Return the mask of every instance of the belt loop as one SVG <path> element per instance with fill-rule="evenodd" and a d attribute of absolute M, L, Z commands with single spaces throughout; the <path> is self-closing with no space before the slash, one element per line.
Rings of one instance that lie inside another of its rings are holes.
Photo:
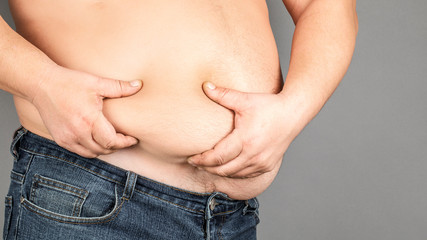
<path fill-rule="evenodd" d="M 137 179 L 137 174 L 133 172 L 129 171 L 127 173 L 127 178 L 125 188 L 123 194 L 123 198 L 127 200 L 131 199 L 132 196 L 134 192 Z"/>
<path fill-rule="evenodd" d="M 257 198 L 251 198 L 253 199 L 245 200 L 245 207 L 243 209 L 243 215 L 247 214 L 248 213 L 253 213 L 251 212 L 257 213 L 258 207 L 259 209 L 259 204 Z"/>
<path fill-rule="evenodd" d="M 28 131 L 22 126 L 21 126 L 14 132 L 13 137 L 13 139 L 10 148 L 10 152 L 14 158 L 14 159 L 16 162 L 19 158 L 19 144 L 22 137 Z"/>

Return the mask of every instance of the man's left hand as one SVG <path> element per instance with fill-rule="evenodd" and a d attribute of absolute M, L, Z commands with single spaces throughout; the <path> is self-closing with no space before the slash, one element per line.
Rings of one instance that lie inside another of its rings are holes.
<path fill-rule="evenodd" d="M 285 98 L 280 94 L 250 93 L 238 92 L 240 91 L 215 86 L 209 82 L 203 84 L 203 88 L 206 95 L 215 102 L 235 112 L 234 121 L 234 128 L 232 132 L 215 145 L 213 149 L 207 151 L 189 158 L 188 162 L 192 165 L 213 174 L 225 177 L 236 178 L 247 178 L 256 177 L 260 175 L 274 170 L 280 167 L 283 156 L 289 145 L 299 132 L 298 122 L 291 106 L 293 104 L 287 104 Z"/>

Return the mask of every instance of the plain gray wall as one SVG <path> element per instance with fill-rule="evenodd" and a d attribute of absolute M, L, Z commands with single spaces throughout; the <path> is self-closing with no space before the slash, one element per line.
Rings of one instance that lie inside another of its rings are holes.
<path fill-rule="evenodd" d="M 287 151 L 281 171 L 272 186 L 260 196 L 261 208 L 261 223 L 259 227 L 259 239 L 320 240 L 345 240 L 349 239 L 380 240 L 427 240 L 427 46 L 427 2 L 423 0 L 375 0 L 377 1 L 358 1 L 359 32 L 356 50 L 350 69 L 335 93 L 320 113 L 297 138 Z M 10 94 L 0 91 L 0 194 L 6 196 L 12 159 L 8 150 L 13 130 L 19 126 Z M 293 25 L 280 0 L 269 0 L 270 16 L 278 45 L 284 74 L 287 70 Z M 13 26 L 6 0 L 0 3 L 1 15 Z"/>

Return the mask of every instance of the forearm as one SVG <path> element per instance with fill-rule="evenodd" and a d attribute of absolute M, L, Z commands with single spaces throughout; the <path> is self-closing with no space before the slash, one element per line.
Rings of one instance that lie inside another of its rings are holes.
<path fill-rule="evenodd" d="M 347 0 L 314 0 L 305 7 L 303 11 L 297 11 L 301 9 L 289 9 L 292 16 L 296 24 L 293 40 L 291 54 L 289 69 L 283 89 L 280 94 L 291 104 L 295 104 L 295 114 L 302 128 L 317 114 L 336 88 L 346 72 L 351 60 L 354 49 L 358 25 L 355 7 L 355 1 Z"/>
<path fill-rule="evenodd" d="M 7 23 L 0 17 L 0 89 L 4 90 L 13 94 L 24 98 L 31 101 L 39 85 L 39 81 L 45 77 L 49 69 L 56 64 L 41 51 L 22 37 L 9 27 Z"/>

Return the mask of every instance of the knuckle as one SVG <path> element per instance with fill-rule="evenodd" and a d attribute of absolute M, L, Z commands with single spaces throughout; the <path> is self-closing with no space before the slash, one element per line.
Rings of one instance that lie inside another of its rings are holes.
<path fill-rule="evenodd" d="M 117 87 L 119 92 L 123 92 L 125 89 L 124 82 L 122 81 L 116 81 L 118 82 L 117 86 L 118 85 Z"/>
<path fill-rule="evenodd" d="M 79 138 L 77 134 L 75 132 L 72 131 L 68 132 L 68 133 L 64 135 L 60 138 L 57 140 L 59 141 L 65 145 L 68 145 L 72 143 L 76 143 L 79 142 Z"/>
<path fill-rule="evenodd" d="M 250 165 L 255 167 L 257 169 L 261 171 L 266 171 L 264 170 L 269 169 L 271 164 L 269 163 L 268 159 L 266 159 L 261 156 L 257 155 L 257 156 L 252 157 L 250 161 Z"/>
<path fill-rule="evenodd" d="M 275 168 L 276 167 L 272 164 L 269 164 L 265 169 L 266 172 L 270 172 L 274 170 Z"/>
<path fill-rule="evenodd" d="M 76 133 L 82 132 L 86 132 L 92 125 L 92 120 L 90 116 L 85 114 L 81 114 L 83 115 L 78 116 L 77 121 L 73 121 L 71 131 Z M 79 134 L 75 134 L 77 135 Z"/>
<path fill-rule="evenodd" d="M 259 161 L 258 164 L 258 169 L 259 169 L 263 171 L 264 171 L 269 168 L 269 164 L 267 162 L 263 161 Z"/>
<path fill-rule="evenodd" d="M 201 153 L 203 154 L 196 155 L 190 158 L 191 162 L 196 165 L 203 165 L 206 161 L 207 157 L 207 153 Z"/>
<path fill-rule="evenodd" d="M 101 110 L 103 106 L 103 101 L 104 99 L 102 97 L 98 96 L 95 97 L 97 98 L 94 98 L 93 102 L 95 106 L 97 109 L 97 110 Z"/>
<path fill-rule="evenodd" d="M 108 150 L 112 150 L 113 149 L 115 145 L 113 140 L 110 139 L 108 140 L 102 144 L 103 147 Z"/>
<path fill-rule="evenodd" d="M 259 160 L 260 160 L 258 156 L 247 156 L 250 158 L 245 162 L 247 163 L 247 167 L 251 166 L 255 166 L 260 167 L 261 163 L 262 164 Z"/>
<path fill-rule="evenodd" d="M 225 160 L 223 156 L 221 155 L 223 154 L 216 154 L 215 161 L 218 165 L 223 165 L 225 162 Z"/>
<path fill-rule="evenodd" d="M 257 164 L 258 168 L 264 169 L 268 167 L 268 163 L 266 161 L 259 157 L 256 157 L 255 160 Z"/>
<path fill-rule="evenodd" d="M 269 162 L 265 160 L 263 162 L 262 160 L 260 167 L 261 171 L 265 173 L 268 172 L 272 171 L 274 168 L 273 164 L 272 164 Z"/>
<path fill-rule="evenodd" d="M 245 177 L 248 178 L 252 178 L 260 176 L 262 173 L 258 172 L 253 173 L 249 174 Z"/>
<path fill-rule="evenodd" d="M 210 152 L 211 151 L 208 151 L 204 152 L 202 154 L 198 155 L 196 159 L 198 159 L 196 160 L 200 162 L 204 161 L 209 158 Z"/>
<path fill-rule="evenodd" d="M 224 88 L 220 90 L 218 94 L 218 99 L 222 101 L 223 100 L 229 95 L 230 90 L 226 88 L 224 90 Z"/>
<path fill-rule="evenodd" d="M 216 168 L 215 174 L 222 177 L 228 177 L 229 175 L 224 169 L 220 168 L 218 168 L 217 170 Z"/>
<path fill-rule="evenodd" d="M 120 96 L 120 97 L 124 95 L 123 93 L 125 89 L 124 82 L 119 80 L 114 80 L 113 79 L 114 83 L 112 87 L 114 89 L 112 89 L 116 94 Z"/>
<path fill-rule="evenodd" d="M 94 81 L 98 86 L 103 84 L 105 81 L 105 79 L 99 76 L 92 76 L 94 80 Z"/>
<path fill-rule="evenodd" d="M 68 139 L 68 141 L 70 141 L 74 143 L 84 143 L 84 138 L 85 140 L 84 134 L 83 134 L 79 132 L 78 132 L 75 134 L 71 135 Z"/>
<path fill-rule="evenodd" d="M 105 86 L 105 79 L 104 79 L 101 77 L 97 76 L 93 76 L 94 81 L 93 79 L 94 86 L 102 86 L 100 87 L 96 88 L 99 95 L 100 94 L 102 96 L 106 95 L 105 88 L 103 86 Z"/>
<path fill-rule="evenodd" d="M 102 77 L 96 76 L 92 76 L 91 80 L 93 81 L 87 81 L 85 82 L 90 82 L 94 85 L 98 86 L 102 85 L 103 82 L 102 79 L 103 81 Z"/>

